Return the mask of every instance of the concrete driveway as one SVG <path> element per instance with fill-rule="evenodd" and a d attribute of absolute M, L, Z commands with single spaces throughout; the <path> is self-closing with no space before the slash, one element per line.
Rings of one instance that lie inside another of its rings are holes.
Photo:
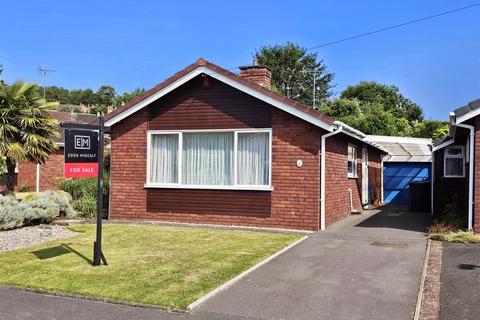
<path fill-rule="evenodd" d="M 353 216 L 330 226 L 326 232 L 319 232 L 284 254 L 258 269 L 242 280 L 197 308 L 193 314 L 218 318 L 221 314 L 224 318 L 253 319 L 393 319 L 411 319 L 415 308 L 424 260 L 426 244 L 426 240 L 423 233 L 428 219 L 428 214 L 411 213 L 405 208 L 394 206 L 388 206 L 381 210 L 370 211 L 360 216 Z"/>
<path fill-rule="evenodd" d="M 440 319 L 445 320 L 459 320 L 478 319 L 480 312 L 480 294 L 478 289 L 480 282 L 480 245 L 469 244 L 451 243 L 444 242 L 443 245 L 440 298 Z"/>

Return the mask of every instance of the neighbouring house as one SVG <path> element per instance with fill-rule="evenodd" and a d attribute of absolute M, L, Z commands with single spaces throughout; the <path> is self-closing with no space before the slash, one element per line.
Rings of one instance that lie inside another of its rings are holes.
<path fill-rule="evenodd" d="M 413 182 L 431 182 L 432 144 L 432 140 L 425 138 L 399 137 L 389 136 L 368 135 L 365 140 L 376 143 L 390 152 L 383 159 L 383 203 L 390 203 L 411 204 L 410 184 Z"/>
<path fill-rule="evenodd" d="M 45 164 L 41 165 L 26 161 L 18 162 L 16 182 L 16 190 L 41 191 L 56 189 L 58 184 L 59 179 L 63 177 L 64 163 L 64 148 L 63 129 L 59 127 L 60 136 L 56 141 L 58 148 L 53 154 L 51 154 Z M 60 122 L 64 122 L 84 124 L 91 124 L 97 121 L 96 115 L 79 113 L 74 113 L 55 111 L 49 113 Z"/>
<path fill-rule="evenodd" d="M 183 223 L 220 224 L 246 226 L 313 230 L 324 229 L 326 225 L 361 210 L 364 206 L 379 202 L 381 195 L 381 157 L 386 154 L 383 148 L 366 140 L 363 133 L 299 103 L 271 91 L 271 71 L 263 66 L 241 67 L 239 76 L 207 61 L 200 59 L 127 104 L 106 115 L 106 124 L 111 129 L 110 218 L 116 220 L 152 220 Z"/>
<path fill-rule="evenodd" d="M 480 98 L 450 113 L 449 122 L 449 133 L 447 137 L 435 142 L 433 150 L 433 215 L 438 216 L 444 214 L 454 205 L 461 212 L 465 213 L 465 219 L 468 229 L 480 232 L 480 206 L 473 205 L 480 200 L 480 181 L 475 180 L 480 177 Z"/>

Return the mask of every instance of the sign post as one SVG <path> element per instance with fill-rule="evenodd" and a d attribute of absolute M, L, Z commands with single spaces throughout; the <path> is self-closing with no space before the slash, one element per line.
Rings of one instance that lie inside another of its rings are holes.
<path fill-rule="evenodd" d="M 102 261 L 104 265 L 108 265 L 107 261 L 102 251 L 102 230 L 103 208 L 103 165 L 104 133 L 105 129 L 103 116 L 99 116 L 99 125 L 68 123 L 59 123 L 65 130 L 65 148 L 65 157 L 64 174 L 65 178 L 98 177 L 97 192 L 97 214 L 96 241 L 94 242 L 93 259 L 93 266 L 99 266 Z"/>
<path fill-rule="evenodd" d="M 105 257 L 102 251 L 102 230 L 103 208 L 103 178 L 104 138 L 104 120 L 103 116 L 100 116 L 99 121 L 99 129 L 100 137 L 98 149 L 98 165 L 100 169 L 98 173 L 97 200 L 97 221 L 96 236 L 96 240 L 94 244 L 94 253 L 93 266 L 100 266 L 100 259 L 104 265 L 108 265 Z"/>

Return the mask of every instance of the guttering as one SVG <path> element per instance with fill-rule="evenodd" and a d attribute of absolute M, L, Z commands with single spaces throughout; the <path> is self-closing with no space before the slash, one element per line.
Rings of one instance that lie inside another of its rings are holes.
<path fill-rule="evenodd" d="M 344 131 L 342 132 L 358 140 L 362 141 L 362 142 L 382 151 L 388 154 L 390 154 L 391 153 L 380 145 L 374 142 L 369 140 L 367 135 L 360 131 L 338 120 L 334 122 L 334 124 L 344 129 Z"/>
<path fill-rule="evenodd" d="M 470 130 L 469 145 L 469 185 L 468 204 L 469 202 L 468 211 L 468 230 L 473 230 L 473 195 L 474 189 L 473 191 L 474 173 L 474 149 L 475 139 L 474 126 L 465 124 L 457 123 L 455 126 L 468 129 Z"/>
<path fill-rule="evenodd" d="M 452 139 L 444 142 L 439 145 L 433 147 L 432 149 L 432 153 L 433 153 L 450 145 L 454 143 L 455 142 L 453 138 Z"/>
<path fill-rule="evenodd" d="M 326 138 L 330 137 L 339 133 L 343 131 L 344 126 L 338 126 L 337 129 L 332 132 L 330 132 L 321 136 L 321 195 L 320 200 L 321 204 L 320 215 L 320 230 L 325 230 L 325 182 L 326 160 L 326 148 L 325 144 Z"/>

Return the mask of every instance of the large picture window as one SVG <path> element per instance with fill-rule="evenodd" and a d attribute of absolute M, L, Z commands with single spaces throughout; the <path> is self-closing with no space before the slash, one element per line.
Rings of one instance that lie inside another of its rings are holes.
<path fill-rule="evenodd" d="M 148 140 L 147 187 L 211 188 L 216 189 L 270 189 L 271 183 L 271 129 L 256 129 L 252 130 L 178 131 L 173 132 L 159 131 L 148 131 Z"/>
<path fill-rule="evenodd" d="M 444 177 L 465 177 L 465 155 L 463 146 L 451 146 L 445 148 L 444 159 Z"/>

